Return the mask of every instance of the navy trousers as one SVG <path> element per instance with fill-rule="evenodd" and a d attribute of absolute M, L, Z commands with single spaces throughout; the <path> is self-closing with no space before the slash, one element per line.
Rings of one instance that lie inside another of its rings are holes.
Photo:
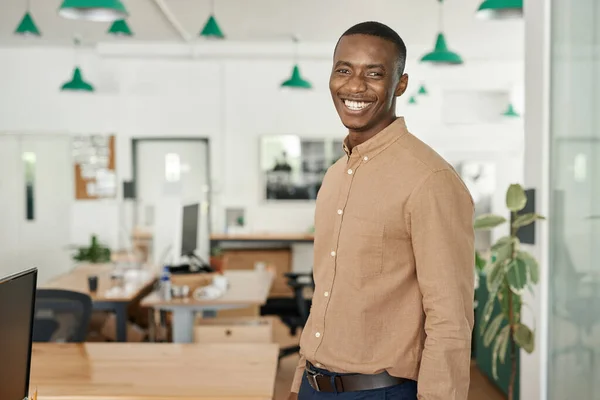
<path fill-rule="evenodd" d="M 345 400 L 417 400 L 417 382 L 413 381 L 408 381 L 402 384 L 380 389 L 338 393 L 319 392 L 312 388 L 307 379 L 305 371 L 298 396 L 298 400 L 329 400 L 327 399 Z M 334 378 L 337 374 L 328 371 L 317 369 L 317 371 L 323 374 Z"/>

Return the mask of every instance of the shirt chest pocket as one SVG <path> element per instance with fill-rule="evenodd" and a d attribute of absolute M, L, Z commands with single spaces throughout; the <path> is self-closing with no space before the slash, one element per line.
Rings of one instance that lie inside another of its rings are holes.
<path fill-rule="evenodd" d="M 363 278 L 382 274 L 383 260 L 384 224 L 354 217 L 346 214 L 343 219 L 339 239 L 339 246 L 337 252 L 337 265 L 342 271 L 347 272 L 353 276 Z"/>

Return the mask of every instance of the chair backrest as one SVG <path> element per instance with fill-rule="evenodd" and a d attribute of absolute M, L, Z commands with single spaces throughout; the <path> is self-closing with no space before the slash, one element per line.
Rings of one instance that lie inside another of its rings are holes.
<path fill-rule="evenodd" d="M 314 278 L 312 274 L 313 273 L 297 274 L 290 273 L 285 275 L 288 279 L 287 284 L 294 290 L 294 297 L 299 315 L 302 321 L 302 326 L 306 325 L 310 311 L 310 307 L 312 303 L 312 299 L 306 299 L 304 295 L 305 288 L 310 288 L 314 289 Z"/>
<path fill-rule="evenodd" d="M 35 315 L 34 319 L 33 336 L 33 342 L 84 342 L 88 332 L 92 311 L 92 300 L 88 295 L 74 291 L 50 289 L 37 289 L 36 294 Z"/>

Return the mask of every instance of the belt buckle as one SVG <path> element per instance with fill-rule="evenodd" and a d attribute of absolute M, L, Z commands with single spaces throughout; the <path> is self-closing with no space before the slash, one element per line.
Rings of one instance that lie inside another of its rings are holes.
<path fill-rule="evenodd" d="M 321 376 L 325 376 L 324 375 L 316 371 L 312 371 L 309 369 L 307 369 L 307 378 L 312 387 L 316 390 L 320 392 L 321 390 L 319 384 L 317 380 L 317 377 Z"/>

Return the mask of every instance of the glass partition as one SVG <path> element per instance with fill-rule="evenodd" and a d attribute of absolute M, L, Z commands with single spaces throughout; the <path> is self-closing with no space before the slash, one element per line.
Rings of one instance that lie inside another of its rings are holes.
<path fill-rule="evenodd" d="M 600 2 L 596 0 L 552 0 L 551 41 L 551 112 L 550 129 L 551 141 L 550 176 L 551 192 L 550 213 L 548 221 L 550 230 L 550 289 L 548 392 L 550 400 L 580 399 L 600 400 L 600 264 L 596 251 L 600 250 L 600 114 L 598 108 L 600 97 L 600 68 L 598 59 L 600 38 Z"/>

